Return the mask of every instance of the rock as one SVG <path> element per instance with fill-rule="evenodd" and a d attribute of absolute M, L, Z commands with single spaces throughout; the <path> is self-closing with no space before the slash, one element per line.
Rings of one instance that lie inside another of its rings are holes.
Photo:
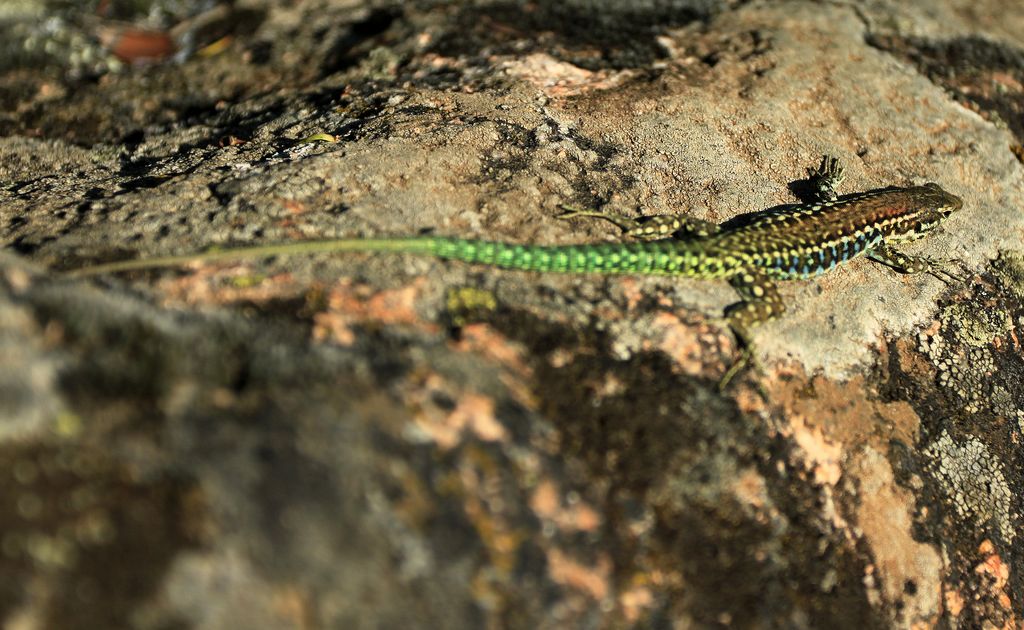
<path fill-rule="evenodd" d="M 47 31 L 44 2 L 24 0 L 0 22 L 0 32 L 35 36 L 48 55 L 12 55 L 0 69 L 0 420 L 0 617 L 10 627 L 711 627 L 1015 627 L 1024 615 L 1024 539 L 1021 535 L 1024 419 L 1022 236 L 1022 10 L 989 1 L 966 13 L 956 3 L 774 4 L 674 0 L 626 2 L 254 2 L 218 5 L 152 2 L 117 27 L 228 36 L 139 68 L 103 61 L 116 53 L 88 30 L 113 24 L 63 6 L 58 29 Z M 606 205 L 633 214 L 687 213 L 714 222 L 796 201 L 788 190 L 824 153 L 839 156 L 848 168 L 844 192 L 933 181 L 965 199 L 965 209 L 907 251 L 962 261 L 961 283 L 899 274 L 860 259 L 814 281 L 785 283 L 786 317 L 756 330 L 757 365 L 723 395 L 714 386 L 736 350 L 719 314 L 736 296 L 724 282 L 536 275 L 402 256 L 278 257 L 77 280 L 60 272 L 94 262 L 315 238 L 435 233 L 524 242 L 565 243 L 618 238 L 607 224 L 556 220 L 561 204 Z"/>

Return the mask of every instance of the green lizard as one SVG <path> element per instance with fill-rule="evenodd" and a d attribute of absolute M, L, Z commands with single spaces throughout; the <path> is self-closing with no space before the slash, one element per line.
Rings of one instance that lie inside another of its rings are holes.
<path fill-rule="evenodd" d="M 837 159 L 826 156 L 809 178 L 815 188 L 815 202 L 755 213 L 721 225 L 679 215 L 658 215 L 639 221 L 619 214 L 569 208 L 560 218 L 590 217 L 608 220 L 637 241 L 549 246 L 506 243 L 440 236 L 310 241 L 237 248 L 193 254 L 113 262 L 71 271 L 73 275 L 91 275 L 149 268 L 175 266 L 194 261 L 208 261 L 284 255 L 362 251 L 375 252 L 401 252 L 483 264 L 500 268 L 545 272 L 662 275 L 728 280 L 742 298 L 724 313 L 742 349 L 738 359 L 721 378 L 720 385 L 723 389 L 752 356 L 751 328 L 781 315 L 786 310 L 775 281 L 804 279 L 820 275 L 858 256 L 865 256 L 903 273 L 930 272 L 941 278 L 943 261 L 902 254 L 893 246 L 922 237 L 962 206 L 962 200 L 932 183 L 909 187 L 893 187 L 838 197 L 835 190 L 844 178 Z"/>

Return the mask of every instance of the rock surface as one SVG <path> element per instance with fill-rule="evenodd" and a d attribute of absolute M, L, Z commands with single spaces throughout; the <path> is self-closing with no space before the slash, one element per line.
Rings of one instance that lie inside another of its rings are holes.
<path fill-rule="evenodd" d="M 139 2 L 148 12 L 107 15 L 118 4 L 20 0 L 0 14 L 8 62 L 0 65 L 0 408 L 0 617 L 10 628 L 623 627 L 1019 627 L 1024 618 L 1024 361 L 1020 344 L 1024 308 L 1024 9 L 995 2 L 746 3 L 687 0 L 524 2 Z M 971 276 L 952 286 L 857 260 L 820 279 L 783 286 L 787 315 L 755 332 L 760 366 L 723 395 L 714 386 L 737 350 L 719 315 L 736 298 L 728 286 L 711 281 L 533 275 L 402 256 L 289 257 L 81 280 L 59 273 L 90 262 L 311 238 L 438 233 L 525 242 L 563 243 L 617 238 L 606 224 L 556 221 L 560 203 L 612 206 L 637 215 L 683 212 L 716 222 L 796 200 L 788 190 L 826 152 L 844 160 L 849 191 L 933 181 L 965 199 L 965 209 L 908 251 L 962 260 Z M 132 43 L 172 42 L 175 54 L 148 60 L 126 52 Z"/>

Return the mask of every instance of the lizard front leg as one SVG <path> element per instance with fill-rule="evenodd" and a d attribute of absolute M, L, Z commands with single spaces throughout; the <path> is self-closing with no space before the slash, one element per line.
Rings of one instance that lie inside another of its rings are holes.
<path fill-rule="evenodd" d="M 726 318 L 741 347 L 741 353 L 739 357 L 725 373 L 719 383 L 719 389 L 724 390 L 733 378 L 753 358 L 753 341 L 749 331 L 753 327 L 776 318 L 785 312 L 785 306 L 773 280 L 761 272 L 744 271 L 731 278 L 730 282 L 736 291 L 741 295 L 742 301 L 732 305 L 726 310 Z"/>
<path fill-rule="evenodd" d="M 948 284 L 950 279 L 962 282 L 962 279 L 947 271 L 943 267 L 953 261 L 946 259 L 935 259 L 924 256 L 919 256 L 904 254 L 883 243 L 881 243 L 866 252 L 866 256 L 870 259 L 885 265 L 901 273 L 909 274 L 928 273 Z"/>
<path fill-rule="evenodd" d="M 839 159 L 833 156 L 824 155 L 818 168 L 809 170 L 809 179 L 813 195 L 818 202 L 833 201 L 838 197 L 837 189 L 845 179 L 845 170 L 841 165 Z"/>
<path fill-rule="evenodd" d="M 594 210 L 580 209 L 566 205 L 562 205 L 566 212 L 558 216 L 559 219 L 568 219 L 580 217 L 596 218 L 608 221 L 619 227 L 626 236 L 647 240 L 657 240 L 674 236 L 686 238 L 702 238 L 721 231 L 717 224 L 683 215 L 656 215 L 634 219 L 621 214 Z"/>

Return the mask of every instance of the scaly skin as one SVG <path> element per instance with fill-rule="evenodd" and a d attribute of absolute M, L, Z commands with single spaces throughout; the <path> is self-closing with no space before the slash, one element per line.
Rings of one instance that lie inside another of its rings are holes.
<path fill-rule="evenodd" d="M 179 265 L 190 262 L 235 259 L 281 255 L 358 251 L 411 253 L 502 268 L 543 272 L 664 275 L 728 280 L 743 299 L 726 310 L 727 321 L 744 346 L 744 352 L 719 383 L 723 388 L 752 355 L 749 328 L 779 316 L 786 310 L 775 285 L 775 280 L 796 280 L 820 275 L 858 256 L 866 256 L 904 273 L 941 273 L 940 261 L 900 254 L 892 246 L 924 236 L 962 206 L 962 200 L 931 183 L 920 186 L 884 189 L 836 198 L 835 187 L 844 177 L 836 159 L 826 157 L 812 175 L 818 202 L 763 212 L 721 226 L 682 216 L 655 216 L 642 223 L 618 214 L 571 209 L 562 218 L 591 217 L 612 221 L 628 235 L 641 239 L 633 242 L 550 246 L 517 244 L 435 236 L 386 239 L 342 239 L 249 247 L 187 255 L 114 262 L 72 271 L 72 275 L 88 275 Z"/>

